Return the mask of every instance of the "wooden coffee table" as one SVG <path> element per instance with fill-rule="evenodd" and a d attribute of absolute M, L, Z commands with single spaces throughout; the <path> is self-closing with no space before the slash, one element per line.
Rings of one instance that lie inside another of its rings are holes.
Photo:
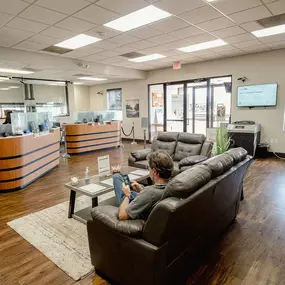
<path fill-rule="evenodd" d="M 91 218 L 91 212 L 92 208 L 98 206 L 98 197 L 107 193 L 114 191 L 113 185 L 106 184 L 101 181 L 112 179 L 112 175 L 101 177 L 98 175 L 94 175 L 96 176 L 92 176 L 87 180 L 81 178 L 77 184 L 78 185 L 74 185 L 70 182 L 65 184 L 66 188 L 70 189 L 70 194 L 69 207 L 68 218 L 73 218 L 87 225 L 87 221 Z M 91 198 L 92 200 L 92 206 L 81 210 L 74 213 L 76 198 L 76 193 L 82 194 Z M 97 191 L 94 193 L 81 188 L 90 184 L 94 184 L 105 187 L 104 189 Z M 129 174 L 134 171 L 147 171 L 145 170 L 132 167 L 122 167 L 121 173 L 125 174 Z M 140 182 L 149 178 L 149 174 L 145 175 L 142 175 L 135 179 L 136 181 Z"/>

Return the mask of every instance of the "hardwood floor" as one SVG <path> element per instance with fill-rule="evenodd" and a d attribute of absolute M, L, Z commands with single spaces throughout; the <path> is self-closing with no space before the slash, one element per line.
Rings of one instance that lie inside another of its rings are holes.
<path fill-rule="evenodd" d="M 205 285 L 209 284 L 230 285 L 285 285 L 285 161 L 273 159 L 256 160 L 251 167 L 245 180 L 245 199 L 241 204 L 240 212 L 236 221 L 199 268 L 193 270 L 187 282 L 188 285 L 197 284 Z M 109 284 L 94 274 L 78 282 L 75 282 L 37 250 L 6 225 L 8 221 L 46 208 L 63 202 L 69 199 L 69 191 L 62 186 L 69 180 L 71 175 L 76 174 L 84 175 L 84 170 L 88 165 L 91 173 L 96 173 L 97 157 L 110 153 L 111 162 L 114 166 L 122 161 L 127 165 L 127 158 L 131 148 L 142 148 L 142 146 L 133 146 L 126 144 L 124 149 L 113 150 L 74 156 L 69 160 L 62 159 L 59 167 L 22 191 L 0 195 L 0 285 L 7 285 L 70 285 L 74 284 L 83 285 L 91 284 L 102 285 Z"/>

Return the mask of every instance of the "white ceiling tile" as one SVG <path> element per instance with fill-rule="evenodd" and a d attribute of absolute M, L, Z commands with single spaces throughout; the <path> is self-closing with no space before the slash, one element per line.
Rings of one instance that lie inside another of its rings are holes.
<path fill-rule="evenodd" d="M 111 42 L 108 40 L 103 40 L 98 42 L 97 42 L 86 47 L 81 48 L 79 49 L 83 51 L 84 49 L 88 50 L 90 49 L 97 48 L 105 50 L 108 49 L 106 50 L 114 49 L 122 45 L 117 43 Z"/>
<path fill-rule="evenodd" d="M 36 22 L 21 18 L 17 17 L 16 17 L 7 24 L 6 26 L 9 27 L 22 30 L 36 33 L 40 32 L 49 27 L 48 25 L 42 23 Z"/>
<path fill-rule="evenodd" d="M 76 50 L 83 53 L 86 53 L 90 55 L 93 54 L 101 52 L 103 52 L 105 49 L 106 48 L 98 47 L 98 45 L 92 44 L 78 49 Z"/>
<path fill-rule="evenodd" d="M 267 4 L 268 9 L 275 15 L 277 15 L 285 13 L 285 2 L 284 0 L 278 1 L 273 3 Z"/>
<path fill-rule="evenodd" d="M 222 12 L 227 15 L 241 11 L 245 10 L 262 5 L 262 2 L 259 0 L 223 0 L 219 1 L 210 3 Z"/>
<path fill-rule="evenodd" d="M 213 48 L 211 50 L 217 53 L 225 52 L 230 51 L 238 51 L 238 49 L 231 45 L 226 45 L 224 46 Z"/>
<path fill-rule="evenodd" d="M 145 39 L 160 35 L 162 34 L 162 32 L 155 29 L 150 26 L 145 26 L 140 28 L 139 28 L 128 32 L 129 35 L 142 39 Z"/>
<path fill-rule="evenodd" d="M 0 11 L 0 26 L 4 25 L 6 23 L 13 18 L 13 16 L 5 13 L 1 13 Z"/>
<path fill-rule="evenodd" d="M 12 15 L 16 15 L 23 11 L 23 10 L 29 6 L 29 4 L 19 0 L 0 0 L 0 12 L 2 13 L 6 13 Z"/>
<path fill-rule="evenodd" d="M 48 36 L 53 37 L 64 40 L 64 39 L 68 39 L 75 36 L 76 34 L 77 33 L 73 32 L 63 29 L 56 27 L 51 27 L 41 32 L 41 34 Z"/>
<path fill-rule="evenodd" d="M 172 42 L 166 43 L 165 42 L 165 46 L 166 46 L 172 49 L 175 49 L 187 46 L 191 45 L 190 44 L 188 41 L 184 40 L 180 39 L 182 40 L 176 40 Z"/>
<path fill-rule="evenodd" d="M 120 62 L 124 61 L 123 60 L 123 58 L 121 57 L 110 57 L 112 58 L 107 58 L 102 60 L 101 63 L 106 64 L 112 64 Z"/>
<path fill-rule="evenodd" d="M 232 36 L 240 34 L 243 34 L 245 31 L 238 26 L 233 26 L 235 27 L 231 27 L 219 30 L 213 32 L 214 35 L 220 38 L 223 38 Z"/>
<path fill-rule="evenodd" d="M 147 54 L 158 53 L 164 53 L 162 52 L 167 51 L 171 49 L 172 48 L 167 47 L 163 45 L 159 45 L 145 49 L 137 51 L 138 52 L 140 52 L 147 55 Z"/>
<path fill-rule="evenodd" d="M 23 1 L 31 4 L 37 1 L 38 0 L 21 0 Z"/>
<path fill-rule="evenodd" d="M 4 27 L 0 29 L 0 46 L 9 47 L 13 46 L 30 37 L 34 34 L 32 33 L 16 29 L 8 28 L 9 27 Z"/>
<path fill-rule="evenodd" d="M 89 54 L 78 50 L 75 50 L 71 51 L 67 53 L 62 55 L 63 57 L 72 58 L 80 58 L 88 56 Z"/>
<path fill-rule="evenodd" d="M 153 37 L 149 39 L 148 40 L 158 44 L 162 44 L 174 41 L 175 40 L 177 40 L 177 37 L 174 36 L 169 34 L 163 34 L 155 37 Z"/>
<path fill-rule="evenodd" d="M 117 43 L 121 45 L 127 45 L 127 44 L 135 42 L 139 40 L 138 38 L 131 36 L 127 34 L 121 34 L 123 35 L 119 35 L 110 39 L 111 42 Z"/>
<path fill-rule="evenodd" d="M 184 39 L 188 37 L 193 36 L 199 35 L 205 33 L 204 31 L 196 27 L 192 26 L 185 28 L 169 33 L 172 35 L 177 37 L 182 38 Z"/>
<path fill-rule="evenodd" d="M 271 43 L 269 43 L 266 45 L 273 49 L 281 49 L 285 48 L 285 40 L 283 41 Z"/>
<path fill-rule="evenodd" d="M 14 46 L 13 47 L 13 48 L 23 50 L 34 51 L 38 51 L 43 49 L 47 47 L 47 45 L 43 44 L 41 44 L 29 41 L 24 41 Z"/>
<path fill-rule="evenodd" d="M 110 57 L 114 57 L 119 55 L 119 53 L 116 53 L 118 52 L 107 50 L 109 51 L 105 51 L 97 54 L 97 55 L 108 58 Z"/>
<path fill-rule="evenodd" d="M 206 5 L 206 3 L 204 1 L 200 0 L 190 0 L 192 1 L 186 0 L 162 0 L 155 3 L 155 6 L 167 11 L 173 14 L 180 14 L 184 12 L 198 8 Z"/>
<path fill-rule="evenodd" d="M 152 25 L 155 29 L 159 30 L 166 33 L 170 32 L 187 27 L 189 27 L 189 24 L 175 17 L 172 17 L 165 19 L 158 22 Z"/>
<path fill-rule="evenodd" d="M 185 20 L 193 24 L 196 24 L 211 20 L 217 18 L 219 18 L 223 15 L 220 13 L 215 9 L 208 5 L 209 6 L 206 6 L 184 13 L 178 16 Z"/>
<path fill-rule="evenodd" d="M 200 57 L 206 60 L 211 60 L 218 59 L 223 57 L 222 55 L 213 53 L 213 54 L 204 55 L 200 55 Z"/>
<path fill-rule="evenodd" d="M 132 46 L 137 49 L 143 49 L 151 47 L 156 45 L 157 44 L 146 40 L 139 40 L 139 41 L 131 43 L 131 47 Z"/>
<path fill-rule="evenodd" d="M 120 15 L 111 11 L 105 9 L 101 7 L 94 5 L 92 5 L 87 7 L 73 15 L 74 16 L 83 20 L 86 20 L 96 24 L 105 24 L 120 17 Z"/>
<path fill-rule="evenodd" d="M 232 50 L 220 52 L 218 52 L 226 57 L 235 56 L 241 55 L 246 53 L 245 52 L 238 49 L 234 49 L 236 50 Z"/>
<path fill-rule="evenodd" d="M 265 44 L 281 41 L 285 40 L 285 34 L 281 34 L 277 35 L 271 36 L 260 38 L 259 37 L 259 41 L 265 43 Z"/>
<path fill-rule="evenodd" d="M 36 43 L 49 45 L 53 45 L 57 43 L 58 43 L 58 39 L 56 38 L 46 36 L 38 34 L 39 35 L 35 35 L 28 40 Z"/>
<path fill-rule="evenodd" d="M 90 3 L 86 1 L 82 0 L 59 0 L 61 1 L 55 0 L 39 0 L 35 3 L 39 6 L 43 7 L 60 12 L 66 14 L 70 15 L 87 6 L 91 4 Z"/>
<path fill-rule="evenodd" d="M 31 20 L 37 21 L 43 23 L 52 25 L 66 17 L 66 15 L 58 12 L 53 11 L 34 5 L 33 5 L 29 7 L 19 15 L 20 17 Z"/>
<path fill-rule="evenodd" d="M 255 21 L 251 22 L 250 22 L 243 24 L 242 24 L 239 26 L 249 32 L 255 31 L 261 29 L 263 29 L 263 27 Z"/>
<path fill-rule="evenodd" d="M 273 2 L 278 1 L 276 0 L 262 0 L 264 4 L 272 3 Z"/>
<path fill-rule="evenodd" d="M 253 40 L 244 42 L 238 43 L 233 44 L 233 46 L 235 46 L 237 48 L 242 49 L 247 47 L 256 46 L 260 45 L 261 43 L 256 39 Z"/>
<path fill-rule="evenodd" d="M 196 44 L 205 42 L 212 41 L 218 39 L 214 36 L 206 33 L 200 35 L 187 38 L 185 39 L 188 41 L 192 44 Z"/>
<path fill-rule="evenodd" d="M 107 58 L 107 57 L 96 54 L 92 54 L 94 55 L 90 55 L 88 56 L 83 58 L 84 60 L 89 61 L 100 61 L 106 58 Z"/>
<path fill-rule="evenodd" d="M 229 17 L 234 21 L 239 24 L 240 24 L 252 21 L 257 20 L 268 17 L 272 16 L 271 14 L 265 6 L 261 6 L 254 8 L 236 13 L 230 15 Z"/>
<path fill-rule="evenodd" d="M 80 19 L 73 17 L 69 17 L 65 19 L 56 24 L 55 26 L 58 27 L 75 32 L 81 33 L 95 28 L 96 26 L 96 25 L 89 22 L 84 21 Z"/>
<path fill-rule="evenodd" d="M 118 35 L 123 33 L 103 26 L 98 26 L 93 29 L 85 32 L 85 34 L 96 37 L 103 39 L 107 39 Z"/>
<path fill-rule="evenodd" d="M 166 51 L 165 50 L 164 55 L 168 57 L 175 56 L 181 54 L 181 51 L 177 50 L 178 49 L 174 49 L 172 50 Z"/>
<path fill-rule="evenodd" d="M 203 29 L 209 32 L 215 31 L 221 29 L 231 27 L 235 25 L 235 23 L 230 20 L 229 19 L 225 17 L 222 17 L 220 18 L 205 22 L 202 23 L 197 25 L 198 27 Z"/>
<path fill-rule="evenodd" d="M 122 15 L 128 14 L 135 11 L 145 7 L 149 5 L 150 4 L 143 0 L 122 0 L 118 1 L 110 0 L 100 0 L 96 2 L 96 5 L 100 6 L 109 10 L 113 11 Z"/>
<path fill-rule="evenodd" d="M 114 50 L 120 54 L 123 54 L 135 51 L 136 50 L 138 49 L 134 47 L 133 47 L 130 45 L 125 45 L 127 46 L 123 46 L 115 48 Z"/>
<path fill-rule="evenodd" d="M 252 35 L 248 33 L 243 33 L 245 34 L 235 35 L 237 36 L 228 37 L 224 39 L 227 43 L 231 44 L 243 42 L 248 41 L 255 39 L 256 38 Z"/>
<path fill-rule="evenodd" d="M 244 51 L 249 53 L 260 52 L 266 51 L 270 51 L 270 48 L 265 45 L 261 44 L 260 45 L 254 46 L 243 48 L 241 49 Z"/>

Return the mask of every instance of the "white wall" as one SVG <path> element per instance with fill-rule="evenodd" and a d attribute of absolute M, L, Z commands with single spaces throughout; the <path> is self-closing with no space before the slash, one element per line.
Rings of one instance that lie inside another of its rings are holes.
<path fill-rule="evenodd" d="M 123 96 L 123 105 L 124 119 L 123 124 L 127 132 L 130 128 L 133 120 L 135 122 L 137 138 L 143 138 L 143 132 L 140 126 L 140 119 L 125 119 L 125 100 L 138 98 L 140 101 L 140 117 L 148 117 L 148 93 L 147 88 L 149 84 L 169 82 L 207 77 L 230 75 L 234 76 L 233 77 L 232 121 L 241 120 L 252 120 L 262 125 L 262 141 L 267 141 L 272 140 L 275 142 L 271 144 L 273 151 L 285 153 L 285 132 L 283 132 L 283 125 L 285 101 L 285 50 L 274 51 L 216 60 L 207 62 L 193 64 L 183 65 L 181 70 L 174 70 L 170 68 L 152 71 L 148 73 L 148 78 L 144 80 L 128 81 L 119 83 L 100 85 L 90 88 L 90 101 L 91 109 L 101 106 L 107 106 L 106 96 L 99 97 L 95 95 L 99 91 L 104 91 L 104 95 L 107 89 L 118 88 L 122 88 Z M 246 76 L 248 80 L 245 84 L 256 84 L 277 82 L 279 86 L 278 102 L 276 107 L 264 109 L 265 108 L 244 109 L 236 107 L 236 94 L 239 83 L 237 79 L 242 76 Z"/>
<path fill-rule="evenodd" d="M 75 110 L 78 111 L 86 111 L 90 110 L 90 100 L 89 87 L 87 86 L 74 86 L 74 92 Z"/>
<path fill-rule="evenodd" d="M 92 86 L 89 88 L 90 98 L 90 110 L 106 110 L 107 108 L 107 94 L 105 85 L 103 88 L 101 88 L 96 86 Z M 103 91 L 103 94 L 101 94 L 100 92 Z"/>

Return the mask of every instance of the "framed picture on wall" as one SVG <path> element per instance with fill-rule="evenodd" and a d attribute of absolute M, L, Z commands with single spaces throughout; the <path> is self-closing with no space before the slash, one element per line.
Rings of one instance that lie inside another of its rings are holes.
<path fill-rule="evenodd" d="M 140 115 L 139 110 L 139 99 L 133 99 L 129 100 L 126 100 L 126 117 L 129 118 L 139 118 Z"/>
<path fill-rule="evenodd" d="M 107 90 L 108 104 L 108 109 L 111 110 L 122 110 L 122 89 L 113 89 L 111 90 Z"/>

